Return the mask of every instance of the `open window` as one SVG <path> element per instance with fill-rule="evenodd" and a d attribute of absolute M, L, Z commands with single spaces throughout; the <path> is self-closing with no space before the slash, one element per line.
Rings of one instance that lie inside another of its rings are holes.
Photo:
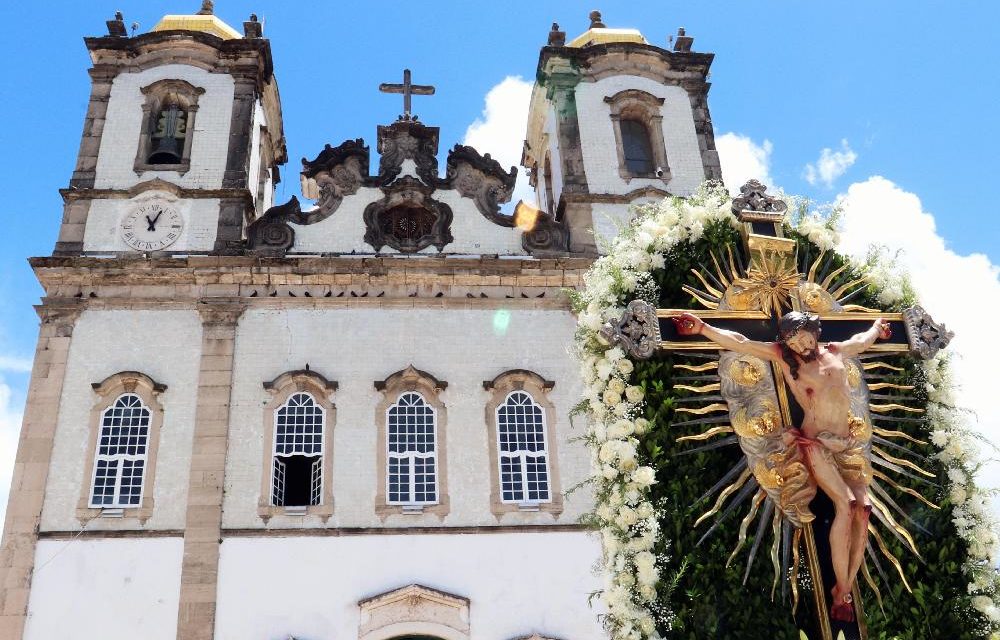
<path fill-rule="evenodd" d="M 330 449 L 335 409 L 329 397 L 336 389 L 336 384 L 313 371 L 302 370 L 285 373 L 263 386 L 274 396 L 265 409 L 265 440 L 261 495 L 258 514 L 265 519 L 280 514 L 296 515 L 315 514 L 325 518 L 332 514 L 332 457 Z"/>
<path fill-rule="evenodd" d="M 205 91 L 182 80 L 167 79 L 156 82 L 142 89 L 144 96 L 142 125 L 139 144 L 134 168 L 137 173 L 156 170 L 165 171 L 176 171 L 182 174 L 189 170 L 195 118 L 198 108 L 198 97 Z"/>

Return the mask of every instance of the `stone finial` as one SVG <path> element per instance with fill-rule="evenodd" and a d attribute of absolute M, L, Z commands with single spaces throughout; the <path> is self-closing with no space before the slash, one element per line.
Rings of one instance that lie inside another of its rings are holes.
<path fill-rule="evenodd" d="M 597 10 L 592 10 L 589 15 L 589 18 L 591 22 L 590 27 L 591 29 L 598 28 L 606 28 L 606 25 L 602 21 L 602 17 L 601 12 Z"/>
<path fill-rule="evenodd" d="M 780 221 L 787 208 L 787 204 L 779 197 L 766 194 L 767 187 L 755 179 L 751 179 L 740 188 L 740 195 L 734 198 L 732 202 L 732 211 L 742 222 L 768 220 Z"/>
<path fill-rule="evenodd" d="M 106 21 L 107 28 L 110 36 L 117 37 L 127 37 L 127 32 L 124 21 L 122 12 L 116 10 L 114 19 Z"/>
<path fill-rule="evenodd" d="M 203 0 L 201 8 L 197 13 L 197 15 L 214 15 L 214 4 L 213 0 Z"/>
<path fill-rule="evenodd" d="M 693 37 L 687 36 L 684 27 L 679 27 L 674 44 L 673 51 L 678 52 L 690 52 L 693 44 Z"/>
<path fill-rule="evenodd" d="M 257 15 L 252 13 L 250 16 L 249 20 L 243 23 L 244 31 L 244 37 L 247 39 L 258 39 L 262 37 L 262 25 L 258 20 Z"/>
<path fill-rule="evenodd" d="M 560 30 L 558 23 L 553 22 L 553 23 L 548 36 L 548 46 L 556 46 L 558 47 L 565 46 L 566 38 L 566 33 Z"/>

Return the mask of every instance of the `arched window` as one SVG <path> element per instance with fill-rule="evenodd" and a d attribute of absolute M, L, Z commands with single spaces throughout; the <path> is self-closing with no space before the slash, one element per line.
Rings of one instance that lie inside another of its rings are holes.
<path fill-rule="evenodd" d="M 422 504 L 433 504 L 437 502 L 436 443 L 436 418 L 434 409 L 428 405 L 420 393 L 409 392 L 401 395 L 396 403 L 389 407 L 386 418 L 388 451 L 388 472 L 387 483 L 388 503 L 401 505 Z"/>
<path fill-rule="evenodd" d="M 132 392 L 118 397 L 113 405 L 103 411 L 95 461 L 90 506 L 94 508 L 134 507 L 141 504 L 144 473 L 149 440 L 150 410 L 144 406 L 140 397 Z"/>
<path fill-rule="evenodd" d="M 336 409 L 330 398 L 337 388 L 337 383 L 328 380 L 317 372 L 309 370 L 297 370 L 284 373 L 262 386 L 273 396 L 264 411 L 264 427 L 263 466 L 258 515 L 265 520 L 278 515 L 319 515 L 324 521 L 333 514 L 332 478 L 332 456 L 330 452 Z"/>
<path fill-rule="evenodd" d="M 508 394 L 504 402 L 496 410 L 496 416 L 501 492 L 502 502 L 524 504 L 546 502 L 550 499 L 549 474 L 548 470 L 544 412 L 541 406 L 535 403 L 530 395 L 523 391 L 515 391 Z"/>
<path fill-rule="evenodd" d="M 300 392 L 292 395 L 275 413 L 274 453 L 272 467 L 271 504 L 275 506 L 301 506 L 320 505 L 322 497 L 325 412 L 310 393 Z"/>
<path fill-rule="evenodd" d="M 194 128 L 195 115 L 198 109 L 198 98 L 206 91 L 183 80 L 164 79 L 141 89 L 144 95 L 142 128 L 134 168 L 137 173 L 145 171 L 176 171 L 182 174 L 189 170 Z"/>
<path fill-rule="evenodd" d="M 616 140 L 619 162 L 619 174 L 627 183 L 636 178 L 650 178 L 669 182 L 671 175 L 663 134 L 661 110 L 665 100 L 641 90 L 629 89 L 604 98 L 610 109 L 610 115 Z"/>
<path fill-rule="evenodd" d="M 430 374 L 411 366 L 375 383 L 375 388 L 384 395 L 376 410 L 376 425 L 378 430 L 377 461 L 376 514 L 383 519 L 394 514 L 408 514 L 431 513 L 443 518 L 449 512 L 450 502 L 447 487 L 446 441 L 447 429 L 447 410 L 439 395 L 448 385 Z"/>
<path fill-rule="evenodd" d="M 626 168 L 631 174 L 638 175 L 652 174 L 655 170 L 649 133 L 646 127 L 641 121 L 634 119 L 622 119 L 620 123 L 624 161 Z"/>
<path fill-rule="evenodd" d="M 556 416 L 555 408 L 547 396 L 554 383 L 529 370 L 513 369 L 502 373 L 492 380 L 483 383 L 484 389 L 492 395 L 486 405 L 486 421 L 489 431 L 491 494 L 490 504 L 492 513 L 499 519 L 506 513 L 538 511 L 546 512 L 557 516 L 563 511 L 563 497 L 560 490 L 555 422 Z"/>
<path fill-rule="evenodd" d="M 160 430 L 165 414 L 158 398 L 167 388 L 138 371 L 123 371 L 91 385 L 98 397 L 92 410 L 82 491 L 77 506 L 77 517 L 84 521 L 99 516 L 137 518 L 142 524 L 153 514 L 156 464 Z"/>

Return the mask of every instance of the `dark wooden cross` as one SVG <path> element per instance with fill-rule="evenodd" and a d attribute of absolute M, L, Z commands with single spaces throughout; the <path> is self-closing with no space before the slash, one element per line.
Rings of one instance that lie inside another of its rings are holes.
<path fill-rule="evenodd" d="M 411 113 L 411 95 L 433 95 L 435 92 L 435 87 L 431 85 L 416 85 L 411 83 L 411 71 L 408 69 L 404 69 L 403 84 L 380 83 L 379 87 L 379 91 L 386 93 L 403 94 L 404 108 L 403 119 L 410 119 Z"/>
<path fill-rule="evenodd" d="M 733 200 L 733 212 L 741 222 L 745 248 L 752 262 L 740 284 L 744 291 L 751 292 L 751 303 L 743 305 L 746 310 L 705 310 L 657 309 L 639 300 L 631 302 L 620 320 L 607 323 L 600 333 L 610 343 L 619 345 L 634 357 L 645 359 L 660 351 L 721 351 L 720 346 L 699 336 L 681 335 L 672 320 L 684 312 L 692 313 L 718 328 L 736 331 L 753 340 L 768 342 L 776 340 L 778 323 L 786 305 L 807 312 L 818 312 L 822 325 L 822 342 L 842 341 L 869 328 L 874 320 L 880 317 L 889 322 L 892 336 L 872 346 L 866 353 L 900 354 L 914 353 L 924 358 L 930 358 L 950 341 L 951 333 L 933 321 L 921 308 L 915 307 L 902 313 L 885 313 L 874 310 L 843 308 L 835 295 L 827 298 L 808 298 L 802 294 L 801 284 L 812 282 L 814 273 L 808 279 L 798 272 L 795 240 L 783 237 L 782 227 L 786 206 L 782 200 L 765 194 L 766 187 L 754 179 L 741 188 L 741 195 Z M 811 572 L 824 578 L 825 588 L 814 589 L 818 618 L 816 622 L 821 640 L 833 640 L 835 631 L 844 630 L 847 640 L 864 640 L 867 636 L 860 599 L 855 589 L 855 605 L 858 615 L 858 622 L 831 626 L 824 594 L 832 584 L 829 568 L 824 576 L 811 523 L 803 526 Z M 773 370 L 782 422 L 788 427 L 801 423 L 802 411 L 784 385 L 780 367 L 774 363 Z M 697 300 L 714 305 L 713 297 L 721 300 L 725 283 L 720 272 L 719 278 L 699 276 L 706 290 L 684 287 Z"/>

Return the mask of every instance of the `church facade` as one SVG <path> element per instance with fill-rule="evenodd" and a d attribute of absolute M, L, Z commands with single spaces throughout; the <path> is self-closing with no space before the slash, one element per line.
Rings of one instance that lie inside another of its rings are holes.
<path fill-rule="evenodd" d="M 598 252 L 595 235 L 609 235 L 631 205 L 690 193 L 705 179 L 721 177 L 706 99 L 712 55 L 691 52 L 691 38 L 680 33 L 669 50 L 650 44 L 635 30 L 607 28 L 594 12 L 589 30 L 571 41 L 555 24 L 540 54 L 522 160 L 539 202 L 504 215 L 499 206 L 510 200 L 518 169 L 501 167 L 485 150 L 455 144 L 439 164 L 441 132 L 409 114 L 376 129 L 375 153 L 363 138 L 327 146 L 301 165 L 302 195 L 316 204 L 274 203 L 274 188 L 287 157 L 271 46 L 254 16 L 237 31 L 214 16 L 208 3 L 198 15 L 167 16 L 150 32 L 129 37 L 120 15 L 108 22 L 108 35 L 89 38 L 92 90 L 76 167 L 67 189 L 61 229 L 52 255 L 30 259 L 46 295 L 37 307 L 41 324 L 0 555 L 0 638 L 73 638 L 379 640 L 419 636 L 445 640 L 539 638 L 586 640 L 606 637 L 587 596 L 604 584 L 592 570 L 601 553 L 599 538 L 578 520 L 592 508 L 587 486 L 591 461 L 570 414 L 582 391 L 568 348 L 577 325 L 564 291 L 577 286 Z"/>

